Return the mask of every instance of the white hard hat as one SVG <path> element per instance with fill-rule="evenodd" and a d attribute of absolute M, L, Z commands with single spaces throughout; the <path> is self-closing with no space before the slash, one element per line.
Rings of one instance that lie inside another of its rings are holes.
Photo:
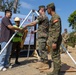
<path fill-rule="evenodd" d="M 20 21 L 20 18 L 19 17 L 15 17 L 14 21 Z"/>

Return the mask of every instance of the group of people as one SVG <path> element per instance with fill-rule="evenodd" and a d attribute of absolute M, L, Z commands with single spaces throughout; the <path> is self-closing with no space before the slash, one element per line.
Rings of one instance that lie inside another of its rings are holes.
<path fill-rule="evenodd" d="M 29 24 L 25 25 L 25 27 L 24 28 L 20 28 L 17 26 L 13 26 L 10 20 L 11 16 L 12 16 L 12 12 L 10 10 L 6 10 L 5 12 L 5 16 L 2 20 L 1 25 L 1 36 L 0 41 L 1 45 L 1 49 L 3 49 L 3 48 L 6 44 L 12 35 L 16 30 L 20 32 L 22 32 L 27 29 L 28 26 L 36 26 L 34 25 L 38 24 L 38 29 L 37 31 L 38 37 L 37 39 L 39 47 L 36 49 L 39 50 L 40 62 L 46 63 L 48 60 L 48 56 L 46 47 L 47 43 L 49 47 L 50 45 L 50 51 L 53 63 L 53 72 L 52 72 L 46 75 L 59 75 L 61 67 L 61 63 L 60 50 L 60 46 L 62 41 L 61 30 L 61 20 L 59 16 L 59 14 L 58 16 L 55 10 L 55 6 L 54 3 L 51 3 L 46 6 L 48 7 L 43 6 L 45 5 L 39 6 L 39 10 L 38 11 L 40 15 L 38 16 L 36 20 Z M 9 66 L 9 61 L 11 50 L 12 43 L 10 42 L 6 49 L 1 53 L 3 54 L 0 54 L 0 70 L 1 70 L 5 71 L 7 66 L 8 68 Z M 21 40 L 19 39 L 18 39 L 19 41 L 13 39 L 13 41 L 17 41 L 18 42 L 15 46 L 15 42 L 14 45 L 13 43 L 14 47 L 18 47 L 18 51 L 19 49 L 19 45 L 18 45 Z M 46 15 L 46 9 L 47 11 L 47 12 L 51 17 L 50 22 L 47 16 Z M 20 33 L 16 35 L 16 37 L 18 36 L 22 37 L 22 33 L 21 35 Z M 17 60 L 14 62 L 18 63 L 18 60 Z M 15 21 L 18 22 L 19 24 L 19 21 Z M 48 39 L 48 43 L 47 41 Z M 18 59 L 18 57 L 16 58 Z"/>
<path fill-rule="evenodd" d="M 26 30 L 22 31 L 22 28 L 19 28 L 20 22 L 20 18 L 19 17 L 15 17 L 14 22 L 15 20 L 15 25 L 12 24 L 10 20 L 11 16 L 12 16 L 12 12 L 9 10 L 5 10 L 5 15 L 2 20 L 1 23 L 1 35 L 0 39 L 1 49 L 1 51 L 9 40 L 12 35 L 17 31 L 20 31 L 18 32 L 17 33 L 10 43 L 9 44 L 5 49 L 0 55 L 0 70 L 4 71 L 8 70 L 6 69 L 13 66 L 10 65 L 12 55 L 16 49 L 16 57 L 15 64 L 21 65 L 20 64 L 20 62 L 18 62 L 19 54 L 22 47 L 21 46 L 22 37 L 23 39 L 25 35 L 25 31 Z"/>

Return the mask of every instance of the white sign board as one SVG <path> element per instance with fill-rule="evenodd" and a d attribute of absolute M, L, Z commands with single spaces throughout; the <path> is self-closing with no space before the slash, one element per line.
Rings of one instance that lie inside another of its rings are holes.
<path fill-rule="evenodd" d="M 34 31 L 34 27 L 28 27 L 28 33 L 24 43 L 24 45 L 29 45 L 29 42 L 31 36 L 31 38 L 30 45 L 34 45 L 34 34 L 31 35 L 31 31 Z M 14 19 L 15 17 L 19 17 L 20 19 L 20 23 L 22 23 L 26 16 L 27 15 L 17 14 L 13 14 L 11 18 L 12 25 L 13 23 L 15 25 Z M 32 22 L 32 17 L 30 15 L 27 20 L 26 20 L 22 26 L 23 27 L 28 23 Z M 4 16 L 4 12 L 0 12 L 0 31 L 1 29 L 1 21 Z M 0 34 L 1 36 L 1 31 Z"/>

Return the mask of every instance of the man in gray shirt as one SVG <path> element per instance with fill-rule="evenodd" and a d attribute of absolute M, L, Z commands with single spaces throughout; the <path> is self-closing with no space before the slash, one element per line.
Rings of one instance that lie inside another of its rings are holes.
<path fill-rule="evenodd" d="M 14 27 L 13 27 L 11 22 L 10 19 L 12 15 L 12 12 L 9 10 L 5 10 L 5 18 L 4 16 L 1 22 L 1 38 L 0 36 L 1 49 L 3 49 L 6 44 L 14 32 L 14 30 L 16 30 L 21 31 L 22 29 Z M 1 55 L 0 53 L 0 70 L 5 71 L 7 66 L 8 68 L 9 66 L 9 58 L 11 51 L 12 44 L 10 43 L 5 49 L 2 53 Z"/>

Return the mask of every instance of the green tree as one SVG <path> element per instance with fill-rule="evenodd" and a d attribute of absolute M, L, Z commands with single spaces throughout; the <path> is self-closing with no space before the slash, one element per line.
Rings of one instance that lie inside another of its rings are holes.
<path fill-rule="evenodd" d="M 19 12 L 20 3 L 18 2 L 21 0 L 5 0 L 7 1 L 3 0 L 0 0 L 1 10 L 0 11 L 6 11 L 4 10 L 9 9 L 13 11 L 13 13 L 17 13 L 18 12 L 19 14 L 20 10 Z"/>
<path fill-rule="evenodd" d="M 4 11 L 5 7 L 4 4 L 4 0 L 0 0 L 0 11 Z"/>
<path fill-rule="evenodd" d="M 76 32 L 76 10 L 71 14 L 70 14 L 69 18 L 68 16 L 69 27 L 73 27 L 71 28 L 74 29 Z"/>
<path fill-rule="evenodd" d="M 71 47 L 75 47 L 76 43 L 76 38 L 75 31 L 74 31 L 69 34 L 68 45 L 73 46 Z"/>

